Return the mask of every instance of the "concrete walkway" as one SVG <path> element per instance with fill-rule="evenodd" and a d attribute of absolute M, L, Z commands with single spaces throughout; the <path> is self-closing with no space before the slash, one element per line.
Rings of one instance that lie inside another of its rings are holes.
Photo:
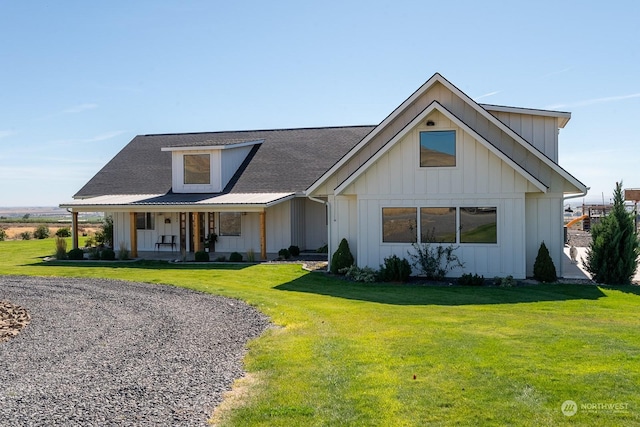
<path fill-rule="evenodd" d="M 588 247 L 576 247 L 578 253 L 577 258 L 577 263 L 575 264 L 571 262 L 570 255 L 570 248 L 566 246 L 564 247 L 563 266 L 563 278 L 568 279 L 577 279 L 590 280 L 591 278 L 584 265 L 584 261 L 586 261 Z M 637 284 L 640 283 L 640 267 L 636 272 L 636 273 L 632 281 Z"/>

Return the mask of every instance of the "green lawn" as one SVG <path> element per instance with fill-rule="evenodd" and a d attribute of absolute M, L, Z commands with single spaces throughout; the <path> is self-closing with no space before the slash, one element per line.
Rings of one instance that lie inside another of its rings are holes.
<path fill-rule="evenodd" d="M 0 242 L 0 274 L 83 277 L 105 277 L 181 286 L 242 299 L 264 311 L 277 326 L 250 344 L 245 367 L 255 381 L 249 396 L 242 399 L 243 404 L 225 415 L 225 425 L 329 426 L 340 425 L 414 426 L 431 425 L 578 425 L 583 426 L 640 425 L 640 288 L 632 287 L 611 288 L 580 285 L 544 285 L 510 288 L 377 285 L 354 284 L 303 271 L 296 265 L 216 266 L 176 266 L 163 263 L 92 263 L 76 264 L 42 263 L 40 258 L 54 252 L 54 239 L 49 240 Z M 568 418 L 561 411 L 562 402 L 573 399 L 578 405 L 578 414 Z M 601 407 L 608 404 L 618 404 L 618 411 Z"/>

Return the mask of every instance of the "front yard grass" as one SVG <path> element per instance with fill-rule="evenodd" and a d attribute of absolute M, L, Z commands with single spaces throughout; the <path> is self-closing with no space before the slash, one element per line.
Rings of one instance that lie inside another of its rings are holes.
<path fill-rule="evenodd" d="M 404 286 L 389 284 L 355 284 L 301 270 L 297 265 L 214 266 L 194 265 L 181 266 L 155 262 L 124 263 L 88 262 L 80 264 L 42 263 L 40 258 L 54 252 L 54 240 L 0 242 L 0 274 L 79 277 L 103 277 L 174 285 L 242 299 L 267 314 L 276 326 L 251 343 L 245 362 L 253 384 L 249 392 L 232 411 L 221 413 L 222 425 L 253 426 L 314 426 L 354 425 L 363 426 L 484 425 L 579 425 L 583 426 L 640 425 L 640 289 L 636 287 L 609 288 L 586 285 L 537 285 L 510 288 L 470 287 Z M 569 418 L 562 413 L 561 404 L 567 400 L 576 401 L 578 412 Z"/>

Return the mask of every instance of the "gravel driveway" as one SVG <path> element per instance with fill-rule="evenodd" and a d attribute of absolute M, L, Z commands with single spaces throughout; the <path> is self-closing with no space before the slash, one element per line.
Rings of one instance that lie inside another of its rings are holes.
<path fill-rule="evenodd" d="M 60 425 L 105 426 L 109 425 L 204 426 L 215 406 L 221 402 L 222 394 L 243 371 L 241 362 L 247 341 L 260 335 L 269 326 L 267 318 L 243 302 L 168 286 L 97 279 L 38 278 L 0 276 L 0 299 L 25 307 L 31 315 L 31 323 L 16 337 L 0 344 L 0 426 Z"/>

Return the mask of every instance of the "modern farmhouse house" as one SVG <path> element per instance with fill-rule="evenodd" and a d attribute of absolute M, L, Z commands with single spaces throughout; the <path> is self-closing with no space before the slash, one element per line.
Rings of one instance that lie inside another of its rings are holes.
<path fill-rule="evenodd" d="M 265 258 L 292 244 L 311 251 L 328 243 L 330 255 L 343 237 L 347 239 L 358 265 L 377 268 L 388 255 L 406 257 L 414 242 L 437 241 L 458 246 L 457 253 L 466 266 L 451 274 L 476 273 L 488 277 L 513 275 L 516 279 L 531 275 L 539 244 L 546 242 L 557 269 L 562 267 L 564 198 L 585 195 L 588 188 L 558 164 L 558 131 L 569 122 L 571 113 L 501 106 L 478 104 L 437 73 L 377 126 L 338 127 L 137 136 L 74 196 L 74 201 L 60 205 L 73 211 L 76 222 L 78 212 L 100 211 L 114 217 L 114 245 L 125 244 L 134 255 L 139 251 L 176 250 L 191 252 L 203 249 L 207 235 L 217 234 L 216 252 L 253 251 Z"/>

